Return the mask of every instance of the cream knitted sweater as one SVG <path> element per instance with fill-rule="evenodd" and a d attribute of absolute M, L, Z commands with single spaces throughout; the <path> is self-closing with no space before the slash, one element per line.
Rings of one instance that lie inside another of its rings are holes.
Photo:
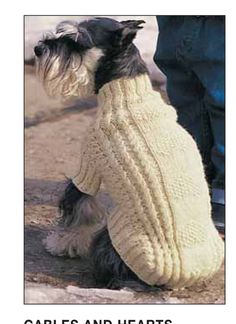
<path fill-rule="evenodd" d="M 107 220 L 109 233 L 114 247 L 124 261 L 142 280 L 151 285 L 156 284 L 160 285 L 165 284 L 170 287 L 179 287 L 188 286 L 199 280 L 211 277 L 220 267 L 223 257 L 223 243 L 211 220 L 211 208 L 208 188 L 205 178 L 200 154 L 193 139 L 176 121 L 177 117 L 174 109 L 170 106 L 165 104 L 158 93 L 152 90 L 151 82 L 147 74 L 131 79 L 119 79 L 106 84 L 99 90 L 98 99 L 100 108 L 96 119 L 90 130 L 81 155 L 80 171 L 73 181 L 81 191 L 93 195 L 97 193 L 102 182 L 118 206 Z"/>

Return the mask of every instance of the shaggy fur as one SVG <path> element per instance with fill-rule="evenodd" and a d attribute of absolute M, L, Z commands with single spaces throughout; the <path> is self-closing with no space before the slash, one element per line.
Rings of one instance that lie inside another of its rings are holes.
<path fill-rule="evenodd" d="M 86 257 L 89 255 L 90 247 L 93 238 L 96 233 L 105 226 L 106 213 L 95 197 L 90 196 L 79 191 L 70 180 L 67 184 L 65 191 L 59 202 L 60 217 L 58 221 L 58 226 L 44 241 L 47 251 L 53 255 L 75 257 L 79 256 L 82 257 Z"/>
<path fill-rule="evenodd" d="M 75 53 L 69 56 L 64 67 L 63 66 L 64 62 L 63 61 L 69 54 L 65 51 L 62 56 L 52 50 L 47 54 L 46 54 L 42 60 L 37 60 L 37 72 L 41 80 L 43 80 L 45 89 L 49 96 L 66 98 L 75 96 L 80 98 L 87 97 L 93 94 L 95 85 L 94 72 L 96 69 L 97 61 L 103 55 L 100 49 L 92 48 L 94 49 L 89 49 L 83 57 L 79 53 Z M 44 44 L 47 44 L 46 39 Z"/>

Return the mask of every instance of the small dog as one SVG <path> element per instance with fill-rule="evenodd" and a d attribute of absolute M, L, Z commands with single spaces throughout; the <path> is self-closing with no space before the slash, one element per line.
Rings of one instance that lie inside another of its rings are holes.
<path fill-rule="evenodd" d="M 45 243 L 48 251 L 54 255 L 61 255 L 89 257 L 92 261 L 96 280 L 109 288 L 128 286 L 137 289 L 147 290 L 167 284 L 171 287 L 190 285 L 197 280 L 208 277 L 218 269 L 222 261 L 222 247 L 210 218 L 210 207 L 209 194 L 199 153 L 193 140 L 176 122 L 176 113 L 172 107 L 160 103 L 159 95 L 152 90 L 147 68 L 133 42 L 138 30 L 142 28 L 143 20 L 131 20 L 119 22 L 113 19 L 100 17 L 78 23 L 68 21 L 60 23 L 56 29 L 56 33 L 46 36 L 35 48 L 37 73 L 49 95 L 65 98 L 75 96 L 80 98 L 98 94 L 99 109 L 97 117 L 90 129 L 81 154 L 80 170 L 77 176 L 69 182 L 64 194 L 59 203 L 61 218 L 58 230 L 48 236 Z M 95 197 L 102 182 L 118 207 L 108 216 Z M 205 244 L 208 237 L 213 237 L 217 244 Z M 184 202 L 187 196 L 191 204 Z M 220 253 L 214 250 L 218 245 Z"/>
<path fill-rule="evenodd" d="M 94 19 L 78 23 L 70 21 L 61 22 L 57 27 L 55 34 L 48 34 L 35 48 L 37 74 L 41 80 L 49 96 L 58 96 L 64 98 L 75 96 L 81 98 L 87 97 L 95 93 L 97 94 L 102 86 L 110 81 L 124 77 L 132 78 L 138 75 L 149 72 L 136 47 L 132 42 L 138 30 L 142 28 L 143 20 L 131 20 L 119 22 L 112 19 L 98 17 Z M 120 257 L 112 245 L 106 225 L 106 212 L 95 198 L 78 190 L 71 180 L 67 184 L 65 192 L 59 203 L 59 209 L 61 216 L 58 229 L 45 240 L 46 249 L 53 255 L 74 257 L 79 256 L 88 257 L 92 260 L 96 281 L 110 288 L 119 288 L 125 286 L 130 286 L 139 290 L 149 290 L 149 286 L 135 275 Z"/>

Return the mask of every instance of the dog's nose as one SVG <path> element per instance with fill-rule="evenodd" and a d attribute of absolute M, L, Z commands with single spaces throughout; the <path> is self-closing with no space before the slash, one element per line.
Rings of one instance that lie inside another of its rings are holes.
<path fill-rule="evenodd" d="M 41 46 L 35 46 L 34 51 L 36 56 L 39 57 L 43 54 L 43 47 Z"/>

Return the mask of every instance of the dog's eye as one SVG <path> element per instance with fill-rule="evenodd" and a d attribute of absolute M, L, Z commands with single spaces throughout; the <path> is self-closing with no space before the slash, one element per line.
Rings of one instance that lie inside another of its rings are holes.
<path fill-rule="evenodd" d="M 36 56 L 38 57 L 42 56 L 42 55 L 44 51 L 44 47 L 41 45 L 37 45 L 39 46 L 35 46 L 34 51 Z"/>

